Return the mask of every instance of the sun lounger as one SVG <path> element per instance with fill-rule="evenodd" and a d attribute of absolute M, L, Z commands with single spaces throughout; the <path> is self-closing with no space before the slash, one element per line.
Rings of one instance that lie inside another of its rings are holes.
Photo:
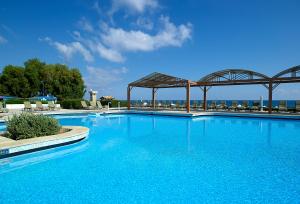
<path fill-rule="evenodd" d="M 221 101 L 221 104 L 217 105 L 217 110 L 226 110 L 227 108 L 226 101 Z"/>
<path fill-rule="evenodd" d="M 241 106 L 237 108 L 240 110 L 248 110 L 249 108 L 249 102 L 247 101 L 243 101 Z"/>
<path fill-rule="evenodd" d="M 296 112 L 300 112 L 300 101 L 298 100 L 296 101 L 295 110 Z"/>
<path fill-rule="evenodd" d="M 30 102 L 29 101 L 25 101 L 24 104 L 24 111 L 32 111 L 33 109 Z"/>
<path fill-rule="evenodd" d="M 232 105 L 228 108 L 231 110 L 232 110 L 236 111 L 238 107 L 238 102 L 236 101 L 232 101 Z"/>
<path fill-rule="evenodd" d="M 169 101 L 163 101 L 163 107 L 166 109 L 168 109 L 170 106 L 168 102 Z"/>
<path fill-rule="evenodd" d="M 214 110 L 217 108 L 216 101 L 212 101 L 210 105 L 208 107 L 209 109 Z"/>
<path fill-rule="evenodd" d="M 46 107 L 43 107 L 42 102 L 40 101 L 36 101 L 36 106 L 35 110 L 41 111 L 46 110 Z"/>
<path fill-rule="evenodd" d="M 87 101 L 81 101 L 82 108 L 85 109 L 92 109 L 92 106 L 88 106 L 86 102 Z"/>
<path fill-rule="evenodd" d="M 200 106 L 199 104 L 198 109 L 203 109 L 204 107 L 204 103 L 202 102 L 200 102 Z"/>
<path fill-rule="evenodd" d="M 171 109 L 175 109 L 176 108 L 176 104 L 175 103 L 171 101 L 170 106 Z"/>
<path fill-rule="evenodd" d="M 4 103 L 0 102 L 0 113 L 7 113 L 8 111 L 8 109 L 4 108 L 3 104 Z"/>
<path fill-rule="evenodd" d="M 103 109 L 102 103 L 100 101 L 96 101 L 97 108 L 99 109 Z"/>
<path fill-rule="evenodd" d="M 194 101 L 192 107 L 194 110 L 197 110 L 198 106 L 197 101 Z"/>
<path fill-rule="evenodd" d="M 157 101 L 157 104 L 156 105 L 157 109 L 161 109 L 162 107 L 162 105 L 161 101 Z"/>
<path fill-rule="evenodd" d="M 141 108 L 147 108 L 148 106 L 148 102 L 147 101 L 143 101 L 141 104 Z"/>
<path fill-rule="evenodd" d="M 282 111 L 286 112 L 288 110 L 287 107 L 287 101 L 280 101 L 279 104 L 278 111 Z"/>
<path fill-rule="evenodd" d="M 253 101 L 251 108 L 250 106 L 250 111 L 258 111 L 260 107 L 260 102 L 258 101 Z"/>
<path fill-rule="evenodd" d="M 186 108 L 186 103 L 184 103 L 180 105 L 180 109 L 183 110 Z"/>
<path fill-rule="evenodd" d="M 52 101 L 48 101 L 48 109 L 51 110 L 56 110 L 57 107 L 56 106 L 54 102 Z"/>
<path fill-rule="evenodd" d="M 176 109 L 179 110 L 180 108 L 180 102 L 178 101 L 176 101 Z"/>
<path fill-rule="evenodd" d="M 96 102 L 92 101 L 90 101 L 90 109 L 97 109 L 97 105 Z"/>

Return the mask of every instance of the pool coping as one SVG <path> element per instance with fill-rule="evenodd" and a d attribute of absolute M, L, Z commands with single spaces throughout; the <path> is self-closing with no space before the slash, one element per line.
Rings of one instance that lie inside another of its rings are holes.
<path fill-rule="evenodd" d="M 0 159 L 15 156 L 22 154 L 56 147 L 74 143 L 78 142 L 88 137 L 89 132 L 89 128 L 81 126 L 62 126 L 66 129 L 70 129 L 70 131 L 54 135 L 33 138 L 20 140 L 14 140 L 0 136 Z"/>
<path fill-rule="evenodd" d="M 296 115 L 284 114 L 270 114 L 263 112 L 262 113 L 258 112 L 254 113 L 244 112 L 192 112 L 188 113 L 184 112 L 166 111 L 155 111 L 131 110 L 128 110 L 124 111 L 120 111 L 117 113 L 122 114 L 120 113 L 130 114 L 137 114 L 154 115 L 171 116 L 190 117 L 195 118 L 193 117 L 214 116 L 221 116 L 232 117 L 259 118 L 280 119 L 285 119 L 300 120 L 300 114 Z M 116 112 L 112 112 L 110 113 L 106 113 L 109 114 L 113 114 Z"/>

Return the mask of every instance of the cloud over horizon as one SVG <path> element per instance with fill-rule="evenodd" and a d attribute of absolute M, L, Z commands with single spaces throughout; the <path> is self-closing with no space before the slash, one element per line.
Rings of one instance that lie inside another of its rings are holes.
<path fill-rule="evenodd" d="M 110 68 L 112 69 L 107 68 L 88 66 L 87 67 L 87 73 L 84 77 L 84 80 L 88 90 L 92 88 L 92 89 L 103 92 L 108 91 L 107 88 L 109 87 L 116 82 L 122 81 L 124 76 L 128 73 L 128 69 L 126 67 L 116 68 Z M 101 81 L 101 83 L 98 82 Z"/>
<path fill-rule="evenodd" d="M 177 25 L 171 21 L 169 16 L 165 16 L 161 15 L 157 20 L 156 24 L 147 17 L 138 16 L 132 24 L 138 26 L 138 28 L 133 29 L 112 25 L 108 22 L 98 21 L 96 25 L 94 25 L 85 17 L 81 17 L 77 23 L 79 30 L 73 31 L 73 39 L 69 42 L 62 42 L 54 41 L 48 37 L 44 39 L 47 43 L 57 49 L 57 51 L 69 60 L 77 53 L 83 56 L 84 60 L 87 62 L 93 62 L 94 57 L 98 56 L 111 62 L 120 63 L 124 62 L 127 58 L 125 56 L 127 52 L 148 52 L 157 50 L 164 47 L 180 47 L 188 40 L 192 38 L 192 24 L 189 23 Z M 154 9 L 160 6 L 156 0 L 112 0 L 112 5 L 111 9 L 114 10 L 114 13 L 121 9 L 124 9 L 140 13 L 144 13 L 148 9 Z M 92 7 L 99 13 L 101 12 L 101 8 L 97 0 Z M 146 32 L 153 29 L 155 27 L 157 32 Z"/>

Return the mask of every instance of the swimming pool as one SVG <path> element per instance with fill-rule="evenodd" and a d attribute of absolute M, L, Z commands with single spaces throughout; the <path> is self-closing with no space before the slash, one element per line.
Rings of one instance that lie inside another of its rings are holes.
<path fill-rule="evenodd" d="M 0 160 L 0 203 L 91 203 L 204 203 L 246 203 L 300 203 L 300 121 L 296 120 L 263 119 L 213 116 L 191 118 L 151 115 L 124 114 L 119 115 L 64 117 L 59 119 L 62 125 L 82 125 L 90 128 L 89 138 L 76 144 Z"/>

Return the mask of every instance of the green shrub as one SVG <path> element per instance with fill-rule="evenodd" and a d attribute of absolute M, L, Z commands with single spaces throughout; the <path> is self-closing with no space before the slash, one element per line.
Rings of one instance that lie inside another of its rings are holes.
<path fill-rule="evenodd" d="M 101 101 L 102 105 L 108 105 L 109 102 L 111 103 L 110 106 L 110 107 L 114 107 L 114 108 L 118 107 L 118 102 L 120 102 L 120 107 L 126 107 L 127 105 L 127 101 L 123 100 L 113 100 L 111 101 Z"/>
<path fill-rule="evenodd" d="M 44 136 L 57 134 L 60 130 L 61 127 L 56 119 L 43 115 L 35 115 L 31 113 L 23 113 L 19 115 L 15 115 L 10 119 L 8 120 L 7 125 L 7 132 L 6 136 L 12 139 L 17 140 L 30 138 Z"/>
<path fill-rule="evenodd" d="M 15 99 L 11 99 L 5 100 L 5 104 L 22 104 L 26 101 L 30 101 L 31 104 L 35 104 L 36 101 L 24 98 L 17 98 Z M 44 104 L 48 104 L 48 101 L 41 101 L 43 105 Z"/>
<path fill-rule="evenodd" d="M 60 101 L 60 104 L 62 108 L 67 109 L 82 109 L 82 107 L 81 103 L 82 99 L 65 99 L 67 100 Z"/>

